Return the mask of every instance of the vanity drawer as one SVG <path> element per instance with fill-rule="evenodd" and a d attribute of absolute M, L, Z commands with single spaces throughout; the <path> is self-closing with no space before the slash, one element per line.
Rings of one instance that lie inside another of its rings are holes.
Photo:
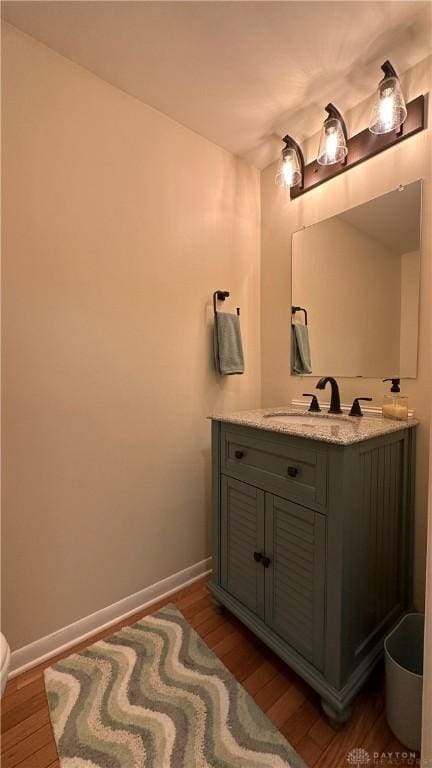
<path fill-rule="evenodd" d="M 221 445 L 221 472 L 290 500 L 316 508 L 326 507 L 327 495 L 327 456 L 325 452 L 306 446 L 300 446 L 288 436 L 275 435 L 268 439 L 249 434 L 250 430 L 232 425 L 223 425 Z"/>

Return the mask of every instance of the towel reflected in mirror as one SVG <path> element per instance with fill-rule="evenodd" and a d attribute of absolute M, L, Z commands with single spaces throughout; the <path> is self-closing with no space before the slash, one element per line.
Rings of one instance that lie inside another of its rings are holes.
<path fill-rule="evenodd" d="M 312 373 L 308 326 L 303 324 L 292 323 L 292 352 L 291 363 L 292 373 L 296 375 L 310 374 Z"/>

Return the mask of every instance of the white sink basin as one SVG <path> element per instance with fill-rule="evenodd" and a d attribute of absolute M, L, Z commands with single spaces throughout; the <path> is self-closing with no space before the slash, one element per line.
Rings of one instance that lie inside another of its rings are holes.
<path fill-rule="evenodd" d="M 305 413 L 301 414 L 275 413 L 269 412 L 263 417 L 285 424 L 290 424 L 312 429 L 312 428 L 329 429 L 339 425 L 343 422 L 345 426 L 354 422 L 349 417 L 342 415 L 313 414 Z"/>

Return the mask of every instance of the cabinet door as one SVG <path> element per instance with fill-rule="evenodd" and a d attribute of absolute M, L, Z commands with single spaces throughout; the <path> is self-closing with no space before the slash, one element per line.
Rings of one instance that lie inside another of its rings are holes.
<path fill-rule="evenodd" d="M 318 513 L 270 494 L 266 494 L 265 525 L 265 550 L 271 562 L 265 572 L 265 622 L 304 657 L 319 669 L 323 669 L 324 646 L 325 574 L 325 555 L 326 547 L 325 538 L 326 518 Z"/>
<path fill-rule="evenodd" d="M 244 605 L 259 616 L 264 617 L 264 569 L 262 563 L 256 561 L 254 553 L 264 554 L 264 492 L 250 485 L 222 475 L 221 502 L 221 585 Z"/>

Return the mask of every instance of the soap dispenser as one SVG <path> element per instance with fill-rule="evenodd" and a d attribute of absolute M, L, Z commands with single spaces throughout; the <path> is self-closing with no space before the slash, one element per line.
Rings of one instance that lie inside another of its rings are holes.
<path fill-rule="evenodd" d="M 394 419 L 403 420 L 408 418 L 408 397 L 400 395 L 400 378 L 388 378 L 383 380 L 383 382 L 391 381 L 392 385 L 390 390 L 390 394 L 385 395 L 383 401 L 382 413 L 384 417 Z"/>

